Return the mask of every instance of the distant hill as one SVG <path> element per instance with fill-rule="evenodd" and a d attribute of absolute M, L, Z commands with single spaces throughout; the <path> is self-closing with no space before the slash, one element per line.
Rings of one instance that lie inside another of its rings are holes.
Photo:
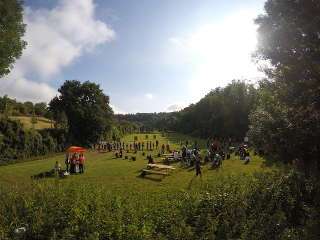
<path fill-rule="evenodd" d="M 37 122 L 34 127 L 36 129 L 41 129 L 52 128 L 54 123 L 54 122 L 49 119 L 42 117 L 37 117 Z M 11 116 L 10 118 L 14 120 L 18 120 L 19 121 L 23 124 L 26 129 L 31 129 L 32 127 L 32 120 L 31 122 L 32 117 L 26 116 Z"/>

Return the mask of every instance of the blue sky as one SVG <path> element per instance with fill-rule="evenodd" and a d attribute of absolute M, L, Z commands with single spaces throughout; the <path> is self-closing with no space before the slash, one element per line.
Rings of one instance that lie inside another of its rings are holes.
<path fill-rule="evenodd" d="M 126 0 L 25 0 L 25 20 L 28 24 L 26 38 L 30 44 L 10 75 L 2 80 L 4 84 L 0 94 L 7 94 L 20 100 L 47 101 L 56 94 L 57 88 L 67 79 L 89 80 L 100 84 L 106 94 L 110 96 L 115 112 L 154 112 L 175 110 L 197 101 L 214 87 L 225 85 L 234 78 L 246 78 L 255 80 L 262 76 L 251 61 L 250 56 L 256 45 L 255 27 L 253 23 L 254 17 L 263 12 L 264 0 L 200 0 Z"/>

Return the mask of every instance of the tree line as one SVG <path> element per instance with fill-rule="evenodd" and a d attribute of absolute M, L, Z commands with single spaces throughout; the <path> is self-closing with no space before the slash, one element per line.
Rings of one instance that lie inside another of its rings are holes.
<path fill-rule="evenodd" d="M 320 168 L 319 160 L 320 156 L 320 32 L 320 1 L 304 0 L 299 1 L 291 0 L 268 0 L 265 4 L 265 13 L 257 17 L 255 22 L 258 26 L 258 49 L 254 55 L 254 59 L 267 77 L 260 81 L 257 87 L 240 82 L 234 82 L 223 88 L 218 88 L 212 91 L 197 103 L 193 104 L 179 112 L 144 115 L 121 117 L 142 123 L 148 128 L 157 128 L 160 124 L 160 129 L 180 131 L 186 133 L 202 137 L 208 137 L 212 135 L 244 137 L 247 133 L 255 149 L 262 149 L 275 159 L 285 163 L 293 163 L 308 175 L 319 172 Z"/>
<path fill-rule="evenodd" d="M 286 163 L 294 163 L 309 174 L 313 171 L 320 171 L 320 165 L 318 161 L 320 154 L 320 47 L 320 20 L 319 16 L 320 8 L 320 2 L 309 0 L 298 1 L 294 0 L 268 0 L 265 4 L 265 13 L 257 17 L 255 21 L 258 27 L 258 46 L 254 59 L 265 73 L 266 77 L 255 86 L 241 81 L 234 81 L 226 87 L 214 89 L 198 102 L 178 112 L 170 113 L 158 113 L 127 115 L 117 115 L 115 119 L 107 97 L 96 83 L 82 82 L 74 80 L 66 81 L 59 89 L 59 95 L 52 100 L 46 109 L 43 104 L 19 103 L 5 96 L 0 99 L 0 111 L 7 114 L 29 114 L 33 111 L 38 114 L 50 113 L 55 121 L 57 129 L 64 129 L 67 134 L 67 142 L 88 146 L 92 143 L 104 137 L 116 138 L 120 134 L 131 131 L 139 130 L 148 131 L 156 129 L 160 130 L 181 132 L 205 138 L 213 136 L 227 137 L 231 136 L 242 139 L 247 133 L 255 149 L 263 149 L 274 158 Z M 3 17 L 0 22 L 3 37 L 0 43 L 0 77 L 10 72 L 15 59 L 19 57 L 26 45 L 22 38 L 25 26 L 22 21 L 22 9 L 20 1 L 6 1 L 0 6 Z"/>
<path fill-rule="evenodd" d="M 47 103 L 43 102 L 38 103 L 34 103 L 30 101 L 20 102 L 5 95 L 6 96 L 0 97 L 0 114 L 10 116 L 32 116 L 32 115 L 50 118 L 50 113 L 48 112 Z"/>

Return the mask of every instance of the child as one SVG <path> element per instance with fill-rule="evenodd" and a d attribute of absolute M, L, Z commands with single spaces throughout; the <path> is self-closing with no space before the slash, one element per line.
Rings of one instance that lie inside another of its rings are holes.
<path fill-rule="evenodd" d="M 250 154 L 248 150 L 245 150 L 245 160 L 244 164 L 248 164 L 250 161 Z"/>
<path fill-rule="evenodd" d="M 58 176 L 59 176 L 59 172 L 61 171 L 61 166 L 59 162 L 57 160 L 54 167 L 55 175 Z"/>

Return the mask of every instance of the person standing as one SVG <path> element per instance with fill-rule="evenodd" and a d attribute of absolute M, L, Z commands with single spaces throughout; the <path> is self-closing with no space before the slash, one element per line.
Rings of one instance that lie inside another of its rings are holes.
<path fill-rule="evenodd" d="M 70 170 L 69 168 L 70 172 L 71 173 L 75 173 L 75 168 L 76 158 L 76 154 L 74 153 L 71 158 L 70 163 Z"/>
<path fill-rule="evenodd" d="M 196 176 L 200 175 L 200 177 L 202 176 L 201 169 L 201 164 L 200 159 L 197 153 L 195 156 L 195 162 Z"/>
<path fill-rule="evenodd" d="M 161 154 L 164 154 L 165 152 L 165 145 L 163 143 L 161 149 Z"/>
<path fill-rule="evenodd" d="M 79 166 L 80 164 L 79 155 L 76 155 L 75 169 L 75 173 L 79 173 Z"/>
<path fill-rule="evenodd" d="M 84 168 L 85 158 L 82 152 L 79 157 L 79 171 L 81 174 L 84 173 Z"/>
<path fill-rule="evenodd" d="M 66 153 L 65 163 L 66 167 L 66 172 L 69 172 L 70 158 L 70 157 L 69 153 Z"/>

